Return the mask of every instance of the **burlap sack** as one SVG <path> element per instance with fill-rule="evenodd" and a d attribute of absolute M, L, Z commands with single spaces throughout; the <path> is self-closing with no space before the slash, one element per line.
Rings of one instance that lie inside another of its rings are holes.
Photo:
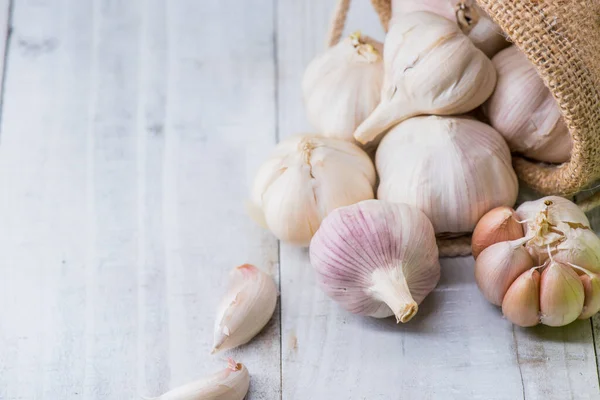
<path fill-rule="evenodd" d="M 519 157 L 513 157 L 514 166 L 520 179 L 540 193 L 571 196 L 600 180 L 600 0 L 476 0 L 479 4 L 503 30 L 507 36 L 531 61 L 559 104 L 573 140 L 573 147 L 570 161 L 561 165 L 552 165 L 535 162 Z M 329 35 L 330 46 L 338 41 L 343 29 L 350 0 L 339 0 Z M 471 253 L 467 238 L 439 241 L 441 255 L 448 256 L 465 255 Z M 386 30 L 392 14 L 391 0 L 371 0 Z M 600 193 L 587 199 L 580 206 L 586 211 L 600 205 Z"/>

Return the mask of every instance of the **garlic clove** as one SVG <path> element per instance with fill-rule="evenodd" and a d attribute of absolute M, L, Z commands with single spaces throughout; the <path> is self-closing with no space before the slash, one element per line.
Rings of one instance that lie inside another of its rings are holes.
<path fill-rule="evenodd" d="M 496 243 L 490 246 L 483 251 L 477 259 L 475 265 L 475 278 L 479 288 L 487 300 L 493 304 L 501 306 L 506 293 L 517 277 L 526 271 L 533 267 L 533 260 L 529 254 L 523 246 L 526 238 L 516 240 Z"/>
<path fill-rule="evenodd" d="M 308 120 L 323 136 L 353 141 L 353 133 L 358 125 L 374 110 L 380 100 L 383 77 L 382 44 L 357 32 L 338 43 L 313 60 L 306 69 L 302 83 L 303 94 Z"/>
<path fill-rule="evenodd" d="M 514 45 L 497 54 L 492 60 L 498 75 L 498 79 L 495 91 L 483 106 L 484 110 L 490 121 L 491 125 L 495 128 L 504 136 L 513 152 L 517 152 L 533 159 L 546 162 L 561 163 L 569 160 L 572 146 L 572 140 L 558 104 L 532 64 L 523 53 L 518 50 Z"/>
<path fill-rule="evenodd" d="M 585 297 L 583 285 L 577 274 L 573 270 L 570 266 L 554 261 L 550 261 L 542 273 L 540 283 L 540 300 L 541 322 L 546 325 L 551 326 L 563 326 L 575 321 L 582 312 Z"/>
<path fill-rule="evenodd" d="M 191 382 L 168 392 L 160 396 L 151 398 L 143 397 L 147 400 L 243 400 L 249 389 L 250 377 L 247 368 L 242 364 L 229 359 L 227 368 L 203 379 Z"/>
<path fill-rule="evenodd" d="M 234 269 L 231 274 L 230 287 L 219 308 L 215 325 L 213 353 L 224 350 L 233 348 L 248 342 L 266 325 L 271 318 L 275 309 L 277 300 L 277 289 L 273 280 L 270 276 L 254 266 L 249 264 L 244 264 Z"/>
<path fill-rule="evenodd" d="M 254 219 L 267 226 L 280 240 L 306 247 L 322 221 L 331 210 L 367 199 L 373 198 L 376 179 L 375 169 L 369 156 L 357 146 L 349 142 L 337 139 L 304 135 L 290 138 L 281 142 L 275 149 L 272 156 L 261 166 L 255 179 L 252 194 L 252 204 L 249 208 Z"/>
<path fill-rule="evenodd" d="M 600 275 L 593 273 L 590 273 L 579 276 L 583 286 L 585 297 L 583 308 L 581 313 L 577 319 L 587 319 L 594 315 L 600 311 Z"/>
<path fill-rule="evenodd" d="M 407 322 L 416 314 L 419 305 L 438 283 L 440 274 L 437 246 L 432 224 L 423 213 L 414 207 L 404 204 L 396 204 L 375 200 L 369 200 L 335 210 L 326 218 L 312 240 L 310 248 L 310 260 L 315 269 L 318 283 L 325 293 L 347 310 L 357 314 L 381 318 L 395 315 L 398 322 Z"/>
<path fill-rule="evenodd" d="M 520 275 L 512 284 L 507 291 L 502 302 L 502 311 L 505 317 L 514 324 L 524 327 L 536 326 L 540 321 L 540 303 L 539 299 L 540 285 L 540 275 L 536 266 Z"/>
<path fill-rule="evenodd" d="M 477 120 L 461 117 L 422 116 L 409 119 L 392 128 L 381 142 L 376 154 L 376 166 L 380 181 L 377 195 L 380 200 L 414 205 L 425 213 L 432 223 L 437 234 L 472 232 L 481 217 L 490 210 L 499 206 L 512 206 L 516 200 L 518 189 L 517 177 L 512 167 L 509 149 L 503 139 L 493 128 Z"/>
<path fill-rule="evenodd" d="M 355 130 L 354 137 L 359 143 L 366 144 L 379 140 L 382 133 L 394 125 L 416 115 L 426 114 L 443 115 L 453 115 L 468 112 L 479 106 L 492 94 L 496 81 L 496 73 L 490 59 L 472 44 L 455 23 L 430 12 L 414 12 L 402 16 L 394 20 L 385 40 L 384 53 L 384 78 L 380 103 L 370 116 Z"/>
<path fill-rule="evenodd" d="M 477 259 L 478 255 L 486 248 L 495 243 L 519 239 L 524 237 L 523 228 L 517 220 L 515 210 L 509 207 L 502 206 L 493 209 L 484 215 L 479 221 L 476 226 L 472 236 L 472 253 L 474 258 Z"/>
<path fill-rule="evenodd" d="M 600 238 L 590 228 L 578 228 L 562 227 L 565 236 L 564 240 L 559 241 L 552 253 L 554 260 L 564 263 L 572 263 L 595 273 L 600 273 Z"/>

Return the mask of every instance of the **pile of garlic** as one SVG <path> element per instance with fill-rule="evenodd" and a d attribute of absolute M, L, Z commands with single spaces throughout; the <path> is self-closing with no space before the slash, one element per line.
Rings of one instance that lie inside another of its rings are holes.
<path fill-rule="evenodd" d="M 600 239 L 591 229 L 587 216 L 573 203 L 557 196 L 550 196 L 538 200 L 524 203 L 515 211 L 509 208 L 500 208 L 490 211 L 478 224 L 473 236 L 473 252 L 476 257 L 475 272 L 476 281 L 485 298 L 493 304 L 500 306 L 506 318 L 516 325 L 533 326 L 540 323 L 550 326 L 563 326 L 577 319 L 586 319 L 600 311 Z"/>

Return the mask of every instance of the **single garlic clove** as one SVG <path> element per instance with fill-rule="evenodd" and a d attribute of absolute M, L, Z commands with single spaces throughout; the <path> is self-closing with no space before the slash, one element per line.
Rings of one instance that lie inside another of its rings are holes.
<path fill-rule="evenodd" d="M 585 295 L 583 310 L 577 319 L 587 319 L 594 315 L 600 311 L 600 275 L 593 273 L 587 273 L 589 274 L 580 275 L 579 277 L 582 283 Z"/>
<path fill-rule="evenodd" d="M 477 259 L 478 255 L 486 248 L 495 243 L 519 239 L 524 236 L 522 225 L 517 220 L 515 211 L 510 207 L 502 206 L 493 209 L 484 215 L 479 221 L 476 226 L 472 236 L 472 255 Z"/>
<path fill-rule="evenodd" d="M 213 353 L 219 351 L 233 348 L 248 342 L 264 327 L 271 318 L 275 309 L 277 300 L 277 289 L 273 280 L 270 276 L 254 266 L 249 264 L 244 264 L 234 269 L 231 274 L 230 287 L 219 308 L 215 328 Z"/>
<path fill-rule="evenodd" d="M 453 115 L 465 113 L 474 109 L 480 105 L 492 94 L 496 81 L 496 73 L 490 59 L 483 54 L 461 31 L 457 24 L 433 13 L 425 12 L 414 12 L 400 17 L 394 20 L 386 37 L 384 49 L 384 79 L 380 103 L 370 116 L 355 130 L 354 137 L 359 143 L 366 144 L 380 140 L 383 133 L 394 125 L 414 116 L 423 114 L 444 115 Z"/>
<path fill-rule="evenodd" d="M 540 300 L 541 322 L 546 325 L 551 326 L 564 326 L 576 320 L 582 311 L 584 303 L 584 290 L 582 282 L 570 266 L 554 261 L 550 261 L 542 273 L 540 283 Z"/>
<path fill-rule="evenodd" d="M 381 142 L 376 154 L 376 165 L 380 180 L 377 194 L 379 199 L 392 202 L 411 204 L 422 210 L 431 221 L 437 234 L 472 232 L 481 217 L 490 210 L 499 206 L 512 206 L 516 200 L 518 189 L 518 181 L 511 164 L 510 152 L 504 140 L 493 128 L 474 119 L 459 117 L 422 116 L 409 119 L 392 128 Z"/>
<path fill-rule="evenodd" d="M 567 264 L 572 263 L 595 273 L 600 273 L 600 238 L 590 228 L 578 228 L 562 227 L 565 236 L 566 237 L 557 244 L 552 252 L 554 260 Z"/>
<path fill-rule="evenodd" d="M 484 250 L 477 259 L 475 265 L 475 278 L 479 288 L 487 300 L 493 304 L 500 306 L 508 289 L 521 274 L 533 267 L 533 260 L 529 254 L 523 246 L 525 239 L 517 239 L 519 240 L 495 243 Z"/>
<path fill-rule="evenodd" d="M 431 223 L 423 213 L 414 207 L 404 204 L 396 204 L 375 200 L 367 200 L 354 205 L 337 209 L 326 218 L 311 242 L 310 251 L 310 260 L 316 271 L 317 280 L 324 292 L 347 310 L 354 313 L 379 318 L 395 315 L 398 322 L 407 322 L 415 315 L 421 302 L 437 285 L 440 275 L 437 245 Z"/>
<path fill-rule="evenodd" d="M 363 122 L 376 107 L 380 100 L 383 77 L 382 44 L 368 37 L 356 32 L 325 51 L 311 62 L 305 71 L 302 83 L 303 95 L 308 119 L 315 129 L 324 136 L 354 141 L 353 133 L 359 124 Z"/>
<path fill-rule="evenodd" d="M 507 291 L 502 302 L 502 311 L 505 317 L 514 324 L 524 327 L 536 326 L 540 321 L 540 305 L 539 300 L 540 274 L 537 269 L 534 267 L 520 275 L 512 284 Z"/>
<path fill-rule="evenodd" d="M 271 157 L 260 168 L 253 184 L 251 215 L 262 224 L 266 224 L 273 234 L 283 241 L 306 247 L 322 221 L 331 210 L 367 199 L 373 198 L 376 179 L 375 169 L 369 156 L 357 146 L 344 140 L 306 135 L 292 137 L 281 142 L 275 149 Z"/>
<path fill-rule="evenodd" d="M 191 382 L 168 392 L 160 396 L 151 398 L 142 397 L 147 400 L 243 400 L 249 389 L 250 377 L 247 368 L 242 364 L 229 359 L 227 368 L 203 379 Z"/>
<path fill-rule="evenodd" d="M 497 70 L 498 80 L 494 93 L 485 103 L 483 108 L 491 123 L 506 139 L 512 151 L 519 153 L 533 159 L 546 162 L 561 163 L 569 160 L 572 146 L 572 140 L 558 105 L 552 94 L 539 75 L 534 66 L 516 46 L 511 46 L 494 56 L 492 61 Z"/>

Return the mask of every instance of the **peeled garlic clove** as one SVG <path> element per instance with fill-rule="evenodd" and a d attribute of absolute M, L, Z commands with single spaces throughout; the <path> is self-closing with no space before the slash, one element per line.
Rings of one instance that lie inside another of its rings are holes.
<path fill-rule="evenodd" d="M 544 324 L 550 326 L 564 326 L 576 320 L 582 311 L 584 303 L 584 290 L 582 282 L 570 266 L 551 260 L 542 273 L 540 283 L 540 299 L 541 321 Z"/>
<path fill-rule="evenodd" d="M 477 258 L 480 253 L 486 248 L 495 243 L 519 239 L 524 236 L 522 225 L 517 220 L 515 211 L 511 207 L 502 206 L 493 209 L 484 215 L 479 221 L 476 226 L 472 236 L 472 253 L 474 258 Z"/>
<path fill-rule="evenodd" d="M 579 276 L 583 286 L 585 297 L 583 308 L 581 313 L 577 319 L 587 319 L 594 315 L 600 311 L 600 275 L 592 273 L 587 273 Z"/>
<path fill-rule="evenodd" d="M 533 260 L 523 245 L 526 239 L 517 239 L 519 240 L 495 243 L 484 250 L 477 259 L 475 265 L 475 277 L 478 287 L 488 301 L 498 306 L 502 305 L 503 300 L 506 293 L 517 277 L 534 266 Z"/>
<path fill-rule="evenodd" d="M 366 144 L 378 140 L 380 135 L 392 126 L 413 116 L 424 114 L 447 115 L 461 114 L 472 110 L 480 105 L 492 94 L 496 81 L 496 73 L 490 59 L 472 44 L 456 24 L 438 15 L 427 12 L 414 12 L 395 19 L 386 37 L 384 51 L 384 80 L 382 91 L 381 102 L 373 112 L 357 129 L 353 136 L 359 143 Z"/>
<path fill-rule="evenodd" d="M 317 273 L 317 280 L 324 292 L 351 313 L 381 318 L 395 315 L 398 322 L 407 322 L 415 315 L 421 302 L 437 285 L 440 275 L 437 245 L 432 225 L 425 215 L 414 207 L 404 204 L 394 204 L 376 200 L 367 200 L 354 205 L 337 209 L 326 218 L 311 242 L 310 251 L 310 260 Z"/>
<path fill-rule="evenodd" d="M 357 32 L 328 49 L 309 64 L 305 72 L 302 84 L 305 105 L 309 122 L 324 136 L 354 141 L 353 133 L 357 127 L 375 108 L 380 100 L 380 95 L 383 79 L 382 44 Z"/>
<path fill-rule="evenodd" d="M 484 106 L 484 110 L 490 121 L 491 125 L 499 131 L 507 141 L 512 151 L 520 153 L 530 158 L 546 162 L 561 163 L 569 160 L 572 146 L 572 140 L 557 103 L 532 64 L 514 45 L 497 54 L 492 61 L 497 70 L 498 80 L 494 93 L 487 101 Z"/>
<path fill-rule="evenodd" d="M 426 11 L 437 14 L 451 21 L 456 22 L 465 35 L 467 35 L 474 45 L 485 53 L 488 57 L 492 57 L 496 53 L 511 44 L 505 38 L 501 30 L 481 8 L 477 5 L 475 0 L 395 0 L 393 3 L 394 14 L 399 16 L 413 12 L 420 11 Z"/>
<path fill-rule="evenodd" d="M 234 269 L 231 274 L 230 287 L 218 310 L 214 334 L 214 342 L 213 353 L 219 351 L 233 348 L 248 342 L 266 325 L 272 316 L 276 306 L 277 298 L 277 289 L 273 280 L 270 276 L 254 266 L 249 264 L 244 264 Z"/>
<path fill-rule="evenodd" d="M 536 326 L 540 321 L 540 302 L 539 298 L 540 292 L 540 274 L 536 268 L 532 268 L 519 276 L 512 284 L 507 291 L 502 302 L 502 311 L 505 317 L 514 324 L 524 327 Z"/>
<path fill-rule="evenodd" d="M 376 164 L 380 179 L 378 198 L 386 201 L 411 204 L 422 210 L 431 221 L 437 233 L 451 233 L 471 232 L 481 217 L 496 206 L 512 206 L 517 198 L 518 185 L 517 178 L 511 164 L 510 151 L 502 138 L 492 127 L 470 118 L 429 116 L 411 118 L 392 128 L 381 142 L 376 154 Z"/>
<path fill-rule="evenodd" d="M 555 260 L 564 263 L 572 263 L 595 273 L 600 273 L 600 239 L 591 229 L 585 228 L 564 228 L 565 238 L 556 245 L 555 249 L 552 253 Z"/>
<path fill-rule="evenodd" d="M 281 142 L 276 148 L 272 157 L 261 166 L 254 183 L 252 197 L 252 209 L 255 214 L 262 212 L 264 223 L 279 239 L 296 245 L 307 246 L 322 221 L 331 210 L 374 197 L 374 187 L 376 179 L 374 166 L 368 155 L 357 146 L 344 140 L 305 135 L 293 137 Z M 255 215 L 254 219 L 262 220 Z"/>
<path fill-rule="evenodd" d="M 242 400 L 248 391 L 250 379 L 247 367 L 230 359 L 227 368 L 203 379 L 192 382 L 172 390 L 160 396 L 152 398 L 143 398 L 147 400 Z"/>

